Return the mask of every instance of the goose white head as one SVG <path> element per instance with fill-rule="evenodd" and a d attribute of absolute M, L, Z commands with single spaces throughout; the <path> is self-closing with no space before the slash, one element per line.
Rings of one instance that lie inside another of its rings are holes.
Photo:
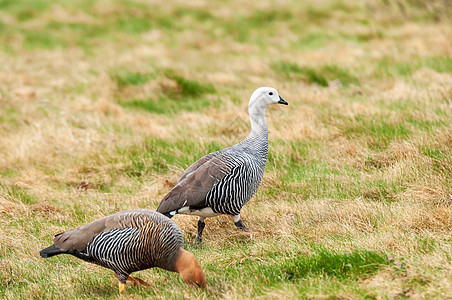
<path fill-rule="evenodd" d="M 249 109 L 250 115 L 255 112 L 265 111 L 266 107 L 271 104 L 276 103 L 287 105 L 289 104 L 280 97 L 276 89 L 269 87 L 261 87 L 256 89 L 251 96 L 249 104 Z"/>
<path fill-rule="evenodd" d="M 264 128 L 266 129 L 265 115 L 265 111 L 268 105 L 276 103 L 281 104 L 288 105 L 288 103 L 280 97 L 276 89 L 269 87 L 260 87 L 253 92 L 250 99 L 248 108 L 252 127 L 252 129 Z"/>

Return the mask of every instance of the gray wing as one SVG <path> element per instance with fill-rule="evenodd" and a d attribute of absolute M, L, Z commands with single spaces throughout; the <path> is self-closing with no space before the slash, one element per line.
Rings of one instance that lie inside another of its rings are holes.
<path fill-rule="evenodd" d="M 79 227 L 56 235 L 53 240 L 56 247 L 65 251 L 70 251 L 74 250 L 81 251 L 85 250 L 87 246 L 94 238 L 96 236 L 103 232 L 108 232 L 115 229 L 121 229 L 129 227 L 138 227 L 152 217 L 149 211 L 143 210 L 131 210 L 117 213 L 97 220 Z M 156 218 L 166 218 L 154 212 Z"/>
<path fill-rule="evenodd" d="M 229 173 L 235 166 L 236 162 L 229 157 L 225 152 L 221 150 L 204 156 L 193 164 L 184 172 L 179 181 L 167 195 L 162 200 L 157 210 L 159 213 L 167 213 L 181 208 L 187 206 L 201 206 L 205 205 L 206 197 L 210 190 Z"/>

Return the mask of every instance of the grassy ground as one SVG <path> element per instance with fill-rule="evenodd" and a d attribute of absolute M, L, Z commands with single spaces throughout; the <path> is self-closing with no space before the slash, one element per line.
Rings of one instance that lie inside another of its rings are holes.
<path fill-rule="evenodd" d="M 345 298 L 452 298 L 452 41 L 451 4 L 447 1 L 388 0 L 374 1 L 175 1 L 88 1 L 0 0 L 0 298 L 118 298 L 117 282 L 111 271 L 65 256 L 42 260 L 37 251 L 50 244 L 53 235 L 123 209 L 155 208 L 187 166 L 206 153 L 229 146 L 246 136 L 250 127 L 246 110 L 249 97 L 257 86 L 274 86 L 290 106 L 269 108 L 268 115 L 270 147 L 266 173 L 257 193 L 241 212 L 245 223 L 253 230 L 241 233 L 226 216 L 208 220 L 202 246 L 195 246 L 196 217 L 176 216 L 174 220 L 184 233 L 186 248 L 194 253 L 205 270 L 209 287 L 204 291 L 187 287 L 176 274 L 151 269 L 136 274 L 151 284 L 151 288 L 129 287 L 125 297 L 142 298 Z"/>

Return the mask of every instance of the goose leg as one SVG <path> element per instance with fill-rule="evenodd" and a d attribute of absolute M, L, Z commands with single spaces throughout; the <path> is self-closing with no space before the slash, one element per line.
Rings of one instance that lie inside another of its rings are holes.
<path fill-rule="evenodd" d="M 139 286 L 139 285 L 147 287 L 151 286 L 150 285 L 150 284 L 138 277 L 136 277 L 128 276 L 130 277 L 126 280 L 132 282 L 135 286 Z"/>
<path fill-rule="evenodd" d="M 245 231 L 249 231 L 249 228 L 244 225 L 241 219 L 240 214 L 236 214 L 238 215 L 232 216 L 232 217 L 234 224 L 239 228 Z"/>
<path fill-rule="evenodd" d="M 120 295 L 122 295 L 126 288 L 126 282 L 129 276 L 128 274 L 120 273 L 115 273 L 115 277 L 118 279 L 119 287 L 119 291 Z"/>
<path fill-rule="evenodd" d="M 205 217 L 200 217 L 198 218 L 197 231 L 196 244 L 200 244 L 202 241 L 202 235 L 205 225 Z"/>
<path fill-rule="evenodd" d="M 129 276 L 126 281 L 126 282 L 130 282 L 134 285 L 136 286 L 140 285 L 148 287 L 150 286 L 150 284 L 138 277 Z M 115 272 L 114 276 L 117 278 L 118 278 L 118 276 Z M 124 288 L 125 290 L 125 287 Z"/>
<path fill-rule="evenodd" d="M 119 282 L 119 291 L 120 295 L 122 295 L 126 288 L 126 284 L 124 283 Z"/>

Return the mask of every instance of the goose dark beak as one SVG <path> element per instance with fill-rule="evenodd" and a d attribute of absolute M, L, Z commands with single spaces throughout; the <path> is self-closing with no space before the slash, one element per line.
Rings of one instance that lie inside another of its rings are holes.
<path fill-rule="evenodd" d="M 288 102 L 287 102 L 279 96 L 279 100 L 278 103 L 281 104 L 288 105 Z"/>

